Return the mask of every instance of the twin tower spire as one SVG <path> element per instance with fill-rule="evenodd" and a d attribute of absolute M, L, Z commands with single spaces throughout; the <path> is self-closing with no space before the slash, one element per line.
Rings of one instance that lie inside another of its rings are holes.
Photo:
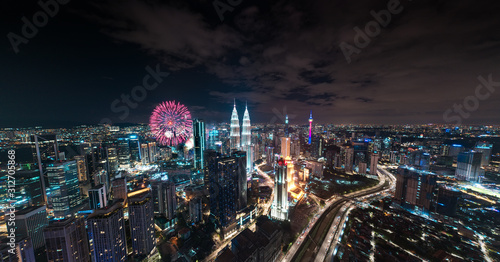
<path fill-rule="evenodd" d="M 231 127 L 230 136 L 230 148 L 239 150 L 251 145 L 251 130 L 250 119 L 248 109 L 246 104 L 243 120 L 241 134 L 240 133 L 240 128 L 238 115 L 236 107 L 236 103 L 234 101 L 234 105 L 232 113 L 231 120 L 230 129 Z"/>

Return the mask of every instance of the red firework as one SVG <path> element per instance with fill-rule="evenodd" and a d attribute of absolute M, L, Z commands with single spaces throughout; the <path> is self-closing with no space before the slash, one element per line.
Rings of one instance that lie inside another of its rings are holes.
<path fill-rule="evenodd" d="M 165 101 L 167 102 L 160 103 L 154 110 L 150 118 L 150 126 L 152 134 L 160 144 L 174 146 L 184 142 L 191 137 L 192 131 L 192 124 L 191 115 L 186 106 L 183 105 L 174 101 Z"/>

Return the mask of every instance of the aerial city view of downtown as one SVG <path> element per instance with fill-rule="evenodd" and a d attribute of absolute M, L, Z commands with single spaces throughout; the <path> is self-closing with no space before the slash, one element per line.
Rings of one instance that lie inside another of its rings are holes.
<path fill-rule="evenodd" d="M 0 262 L 214 262 L 464 261 L 500 261 L 500 39 L 500 2 L 491 0 L 477 2 L 461 0 L 293 0 L 264 1 L 260 0 L 90 0 L 86 1 L 54 0 L 21 1 L 3 0 L 0 28 L 2 33 L 0 92 Z"/>

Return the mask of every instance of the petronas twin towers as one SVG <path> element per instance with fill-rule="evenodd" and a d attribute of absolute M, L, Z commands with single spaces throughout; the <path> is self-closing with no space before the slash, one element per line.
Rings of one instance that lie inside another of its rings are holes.
<path fill-rule="evenodd" d="M 240 150 L 246 151 L 247 147 L 251 145 L 251 130 L 250 119 L 248 109 L 246 105 L 243 120 L 242 129 L 240 135 L 240 127 L 238 115 L 236 107 L 236 104 L 235 104 L 232 112 L 230 129 L 231 127 L 230 136 L 230 148 Z"/>
<path fill-rule="evenodd" d="M 236 150 L 245 151 L 247 160 L 246 163 L 246 169 L 248 174 L 253 170 L 254 152 L 254 147 L 251 142 L 251 127 L 249 113 L 246 105 L 243 120 L 241 134 L 240 133 L 240 128 L 238 115 L 235 102 L 234 107 L 232 112 L 230 129 L 231 127 L 230 136 L 230 150 Z"/>

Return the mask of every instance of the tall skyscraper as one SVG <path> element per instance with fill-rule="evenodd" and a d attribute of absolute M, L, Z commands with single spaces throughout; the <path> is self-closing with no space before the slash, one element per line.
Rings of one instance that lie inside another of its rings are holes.
<path fill-rule="evenodd" d="M 492 153 L 492 149 L 493 145 L 487 142 L 477 142 L 475 146 L 474 151 L 482 153 L 481 166 L 484 167 L 489 165 L 491 158 Z"/>
<path fill-rule="evenodd" d="M 202 219 L 202 199 L 200 198 L 194 198 L 189 201 L 189 218 L 191 223 L 199 223 Z"/>
<path fill-rule="evenodd" d="M 285 126 L 284 131 L 285 137 L 289 137 L 289 123 L 288 116 L 286 113 L 285 120 Z"/>
<path fill-rule="evenodd" d="M 246 160 L 246 153 L 239 151 L 230 156 L 223 156 L 210 149 L 207 153 L 207 162 L 206 175 L 209 182 L 210 204 L 210 213 L 216 218 L 217 226 L 220 229 L 223 236 L 229 231 L 236 221 L 236 213 L 240 210 L 246 207 L 247 203 Z"/>
<path fill-rule="evenodd" d="M 129 168 L 130 166 L 130 158 L 131 154 L 130 153 L 129 138 L 127 137 L 120 137 L 122 138 L 118 138 L 118 146 L 117 144 L 118 151 L 118 161 L 121 168 Z"/>
<path fill-rule="evenodd" d="M 481 168 L 482 153 L 473 151 L 469 152 L 463 152 L 458 154 L 457 161 L 457 166 L 455 175 L 457 179 L 463 180 L 471 182 L 480 182 L 484 172 Z"/>
<path fill-rule="evenodd" d="M 149 148 L 147 143 L 141 143 L 140 146 L 140 150 L 141 162 L 144 166 L 145 165 L 150 163 L 149 156 Z"/>
<path fill-rule="evenodd" d="M 424 210 L 429 211 L 434 200 L 434 190 L 436 186 L 437 176 L 431 172 L 420 170 L 407 166 L 399 166 L 396 178 L 396 188 L 394 198 L 395 202 L 399 203 L 400 205 L 413 208 L 417 207 Z"/>
<path fill-rule="evenodd" d="M 52 206 L 54 212 L 54 216 L 59 217 L 63 217 L 68 216 L 77 212 L 76 209 L 80 203 L 80 191 L 78 181 L 77 165 L 75 161 L 68 161 L 66 162 L 55 162 L 47 165 L 47 173 L 50 190 L 49 201 Z"/>
<path fill-rule="evenodd" d="M 312 138 L 312 121 L 313 123 L 312 111 L 310 112 L 309 125 L 309 131 L 308 144 L 311 144 Z"/>
<path fill-rule="evenodd" d="M 79 218 L 66 218 L 66 219 L 53 222 L 47 227 L 44 229 L 44 233 L 47 257 L 48 261 L 82 262 L 86 262 L 90 261 L 87 235 L 83 219 Z"/>
<path fill-rule="evenodd" d="M 231 128 L 230 135 L 230 149 L 232 150 L 234 149 L 239 150 L 240 148 L 240 127 L 238 115 L 236 108 L 236 106 L 234 103 L 234 107 L 232 112 L 230 128 Z"/>
<path fill-rule="evenodd" d="M 103 208 L 107 206 L 107 201 L 108 201 L 107 197 L 107 193 L 106 186 L 104 185 L 99 185 L 94 187 L 88 191 L 89 199 L 89 208 L 93 210 Z"/>
<path fill-rule="evenodd" d="M 379 155 L 376 151 L 371 154 L 370 163 L 370 174 L 375 176 L 377 175 L 377 171 L 379 158 Z"/>
<path fill-rule="evenodd" d="M 16 212 L 16 218 L 15 225 L 7 224 L 8 230 L 10 233 L 14 225 L 16 227 L 15 232 L 17 237 L 28 237 L 31 239 L 33 246 L 35 250 L 44 246 L 44 242 L 43 229 L 49 224 L 48 222 L 46 208 L 45 206 L 34 206 L 32 207 L 26 208 Z"/>
<path fill-rule="evenodd" d="M 241 150 L 245 151 L 246 153 L 246 169 L 247 173 L 251 172 L 253 165 L 251 138 L 251 127 L 249 114 L 247 106 L 246 106 L 244 114 L 242 126 L 241 143 Z"/>
<path fill-rule="evenodd" d="M 147 192 L 133 196 L 128 199 L 129 205 L 129 218 L 133 252 L 137 255 L 149 255 L 155 246 L 155 239 L 154 232 L 155 234 L 154 221 L 153 200 L 149 191 Z"/>
<path fill-rule="evenodd" d="M 118 159 L 118 155 L 116 147 L 108 147 L 106 151 L 107 152 L 108 166 L 108 171 L 107 169 L 110 178 L 114 176 L 114 174 L 118 171 L 119 163 Z"/>
<path fill-rule="evenodd" d="M 164 179 L 156 180 L 151 181 L 152 194 L 153 198 L 154 213 L 164 216 L 169 220 L 174 219 L 176 215 L 177 205 L 176 190 L 175 185 L 172 181 L 168 180 L 168 175 Z"/>
<path fill-rule="evenodd" d="M 287 164 L 285 160 L 281 158 L 277 162 L 275 169 L 275 182 L 274 197 L 273 202 L 271 208 L 271 217 L 278 220 L 284 221 L 289 219 L 288 191 L 287 170 Z"/>
<path fill-rule="evenodd" d="M 126 177 L 121 177 L 123 178 L 118 178 L 112 181 L 112 186 L 113 200 L 122 199 L 127 199 L 127 192 L 128 194 L 127 185 L 127 181 Z"/>
<path fill-rule="evenodd" d="M 123 208 L 120 202 L 116 202 L 115 204 L 107 208 L 97 210 L 88 217 L 87 223 L 91 254 L 92 254 L 92 260 L 97 262 L 120 261 L 126 261 L 127 257 L 127 242 L 125 226 L 125 221 L 123 212 Z"/>
<path fill-rule="evenodd" d="M 282 137 L 281 140 L 281 154 L 284 159 L 289 160 L 291 159 L 291 139 L 288 137 Z"/>
<path fill-rule="evenodd" d="M 77 165 L 78 178 L 79 182 L 84 182 L 88 181 L 89 177 L 88 171 L 87 168 L 86 157 L 82 155 L 77 155 L 79 156 L 75 156 L 75 160 Z"/>
<path fill-rule="evenodd" d="M 204 152 L 206 149 L 206 134 L 205 123 L 204 121 L 199 119 L 195 119 L 193 122 L 193 127 L 194 149 L 194 168 L 197 169 L 203 169 L 204 167 Z"/>

